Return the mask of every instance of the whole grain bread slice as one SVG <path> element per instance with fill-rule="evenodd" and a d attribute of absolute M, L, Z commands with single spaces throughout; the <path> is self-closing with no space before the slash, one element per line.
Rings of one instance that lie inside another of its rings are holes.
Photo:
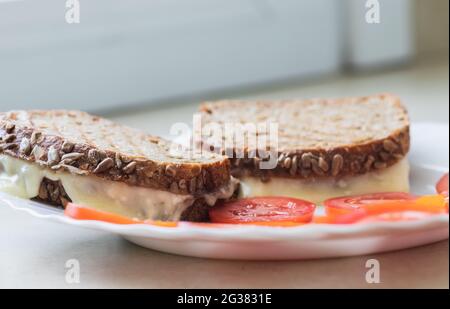
<path fill-rule="evenodd" d="M 312 178 L 337 178 L 350 175 L 362 174 L 375 170 L 381 170 L 395 164 L 406 156 L 410 148 L 409 120 L 407 112 L 398 97 L 390 94 L 379 94 L 370 96 L 333 99 L 320 99 L 273 101 L 224 101 L 203 103 L 200 107 L 203 128 L 212 123 L 224 126 L 231 124 L 266 124 L 267 129 L 272 122 L 278 125 L 277 144 L 271 139 L 267 130 L 255 129 L 258 137 L 264 136 L 269 141 L 264 149 L 250 146 L 247 142 L 248 134 L 236 131 L 231 134 L 235 139 L 235 145 L 246 145 L 240 148 L 223 146 L 223 135 L 203 140 L 207 147 L 221 145 L 220 150 L 223 154 L 234 154 L 229 158 L 232 162 L 232 174 L 238 177 L 245 175 L 257 176 L 266 181 L 272 177 L 283 177 L 307 179 Z M 265 170 L 260 168 L 261 158 L 259 154 L 270 149 L 277 154 L 277 163 L 275 169 Z M 243 158 L 236 158 L 238 153 L 244 154 Z"/>
<path fill-rule="evenodd" d="M 168 141 L 87 113 L 78 111 L 56 110 L 45 111 L 39 110 L 30 111 L 13 111 L 0 113 L 0 153 L 41 165 L 56 171 L 63 171 L 80 175 L 90 175 L 109 180 L 123 182 L 133 186 L 149 187 L 179 194 L 189 194 L 197 196 L 217 190 L 230 182 L 230 163 L 226 157 L 210 153 L 203 153 L 200 158 L 193 157 L 188 151 L 178 149 L 174 154 L 172 144 Z"/>

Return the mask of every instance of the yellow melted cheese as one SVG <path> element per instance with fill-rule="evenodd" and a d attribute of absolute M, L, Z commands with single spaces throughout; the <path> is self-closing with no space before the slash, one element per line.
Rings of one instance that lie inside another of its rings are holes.
<path fill-rule="evenodd" d="M 67 172 L 58 172 L 5 155 L 0 155 L 0 191 L 23 198 L 30 199 L 38 196 L 40 185 L 44 177 L 54 181 L 60 180 L 67 194 L 74 203 L 85 205 L 101 210 L 112 212 L 133 218 L 143 219 L 177 221 L 185 209 L 192 205 L 195 199 L 192 195 L 186 195 L 176 194 L 165 191 L 142 187 L 130 186 L 121 182 L 108 181 L 94 176 L 86 176 L 74 175 Z M 215 192 L 203 196 L 209 205 L 214 205 L 218 199 L 225 199 L 231 197 L 237 185 L 236 180 L 232 179 L 228 185 Z"/>
<path fill-rule="evenodd" d="M 343 196 L 382 192 L 409 192 L 409 165 L 407 159 L 403 160 L 390 167 L 380 171 L 371 172 L 366 174 L 353 177 L 349 177 L 338 180 L 304 180 L 281 178 L 272 178 L 269 182 L 265 183 L 254 177 L 245 177 L 241 179 L 241 186 L 240 197 L 270 196 L 284 196 L 302 199 L 318 203 L 320 203 L 329 198 Z"/>

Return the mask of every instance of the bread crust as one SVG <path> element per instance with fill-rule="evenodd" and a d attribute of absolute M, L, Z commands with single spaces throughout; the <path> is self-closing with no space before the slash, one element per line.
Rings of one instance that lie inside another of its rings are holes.
<path fill-rule="evenodd" d="M 175 159 L 164 153 L 158 153 L 156 157 L 137 155 L 99 147 L 88 140 L 80 142 L 80 138 L 51 133 L 44 129 L 45 125 L 35 126 L 32 121 L 21 121 L 23 117 L 31 119 L 39 117 L 70 117 L 81 122 L 87 120 L 94 124 L 99 123 L 117 132 L 133 129 L 115 124 L 102 118 L 77 111 L 14 111 L 0 114 L 0 154 L 4 154 L 57 171 L 65 171 L 73 174 L 93 176 L 113 181 L 119 181 L 134 186 L 147 187 L 171 192 L 179 194 L 189 194 L 197 196 L 216 190 L 230 182 L 230 164 L 226 157 L 218 156 L 210 157 L 207 161 Z M 157 137 L 142 134 L 139 138 L 145 138 L 148 143 L 162 144 L 161 149 L 166 149 L 169 142 Z M 81 125 L 74 130 L 96 130 L 97 126 L 87 127 Z"/>
<path fill-rule="evenodd" d="M 398 97 L 387 94 L 357 98 L 346 98 L 335 100 L 323 100 L 329 103 L 343 105 L 350 101 L 364 102 L 368 100 L 389 100 L 396 111 L 400 121 L 396 129 L 391 131 L 383 137 L 349 144 L 334 145 L 330 147 L 325 147 L 319 143 L 316 147 L 299 148 L 291 148 L 285 145 L 280 145 L 280 151 L 277 151 L 277 166 L 273 169 L 260 169 L 261 158 L 257 155 L 262 151 L 258 149 L 223 149 L 222 154 L 233 153 L 233 157 L 230 157 L 233 176 L 239 178 L 243 176 L 251 176 L 258 177 L 263 181 L 268 181 L 272 177 L 292 178 L 296 179 L 339 178 L 364 174 L 373 171 L 379 171 L 394 165 L 406 156 L 410 148 L 410 130 L 408 114 Z M 217 120 L 221 123 L 232 120 L 223 116 L 223 110 L 237 103 L 236 101 L 222 101 L 214 103 L 205 103 L 200 107 L 200 111 L 207 120 L 207 122 Z M 262 108 L 270 108 L 273 102 L 260 102 Z M 244 154 L 243 158 L 236 158 L 236 154 L 240 152 Z M 277 102 L 277 108 L 282 108 L 284 102 Z M 258 102 L 253 102 L 252 107 L 258 106 Z M 249 154 L 256 154 L 255 156 L 249 158 Z M 258 115 L 253 115 L 256 120 Z"/>

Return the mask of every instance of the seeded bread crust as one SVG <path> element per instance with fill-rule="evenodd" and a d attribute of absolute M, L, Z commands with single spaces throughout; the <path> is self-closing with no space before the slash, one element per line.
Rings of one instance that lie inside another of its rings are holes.
<path fill-rule="evenodd" d="M 119 181 L 134 186 L 148 187 L 180 194 L 190 194 L 197 196 L 219 189 L 230 181 L 230 164 L 226 157 L 203 153 L 201 158 L 186 159 L 188 154 L 180 154 L 172 155 L 170 142 L 112 122 L 102 118 L 78 111 L 68 111 L 62 110 L 36 111 L 14 111 L 0 113 L 0 154 L 4 154 L 49 168 L 55 171 L 64 171 L 79 175 L 91 175 L 113 181 Z"/>
<path fill-rule="evenodd" d="M 324 178 L 340 178 L 382 170 L 397 163 L 407 155 L 410 147 L 410 128 L 408 115 L 399 98 L 388 93 L 366 97 L 335 99 L 315 99 L 309 100 L 269 102 L 221 101 L 201 104 L 202 126 L 213 122 L 221 124 L 232 123 L 237 121 L 241 123 L 270 122 L 279 122 L 279 136 L 276 168 L 269 170 L 260 169 L 261 158 L 257 156 L 262 149 L 256 149 L 257 155 L 249 158 L 249 154 L 255 154 L 255 149 L 246 148 L 242 149 L 221 149 L 222 153 L 234 153 L 231 159 L 233 177 L 255 176 L 266 182 L 272 177 L 307 179 Z M 239 152 L 244 154 L 244 158 L 236 158 Z M 258 131 L 259 135 L 266 134 Z M 297 127 L 300 132 L 295 132 Z"/>

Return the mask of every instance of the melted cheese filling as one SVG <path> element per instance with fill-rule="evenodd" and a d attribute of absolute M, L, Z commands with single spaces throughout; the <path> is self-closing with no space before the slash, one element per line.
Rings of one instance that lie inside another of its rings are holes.
<path fill-rule="evenodd" d="M 302 199 L 314 202 L 319 204 L 329 198 L 343 196 L 364 194 L 382 192 L 409 192 L 409 165 L 407 159 L 403 160 L 392 166 L 383 170 L 369 173 L 363 175 L 345 178 L 338 180 L 304 180 L 281 178 L 272 178 L 269 182 L 265 183 L 261 182 L 259 178 L 251 177 L 247 177 L 241 178 L 241 184 L 240 197 L 270 196 L 284 196 Z"/>
<path fill-rule="evenodd" d="M 157 220 L 178 221 L 182 213 L 195 202 L 195 198 L 191 195 L 183 195 L 155 189 L 127 185 L 125 183 L 106 180 L 93 176 L 86 176 L 74 175 L 67 172 L 56 172 L 44 167 L 5 155 L 0 155 L 0 190 L 15 196 L 28 199 L 38 197 L 39 187 L 44 177 L 54 181 L 60 181 L 72 202 L 101 210 L 120 214 L 131 218 Z M 217 191 L 204 196 L 206 202 L 211 206 L 215 204 L 218 199 L 228 199 L 233 195 L 238 182 L 233 178 L 229 184 Z"/>

